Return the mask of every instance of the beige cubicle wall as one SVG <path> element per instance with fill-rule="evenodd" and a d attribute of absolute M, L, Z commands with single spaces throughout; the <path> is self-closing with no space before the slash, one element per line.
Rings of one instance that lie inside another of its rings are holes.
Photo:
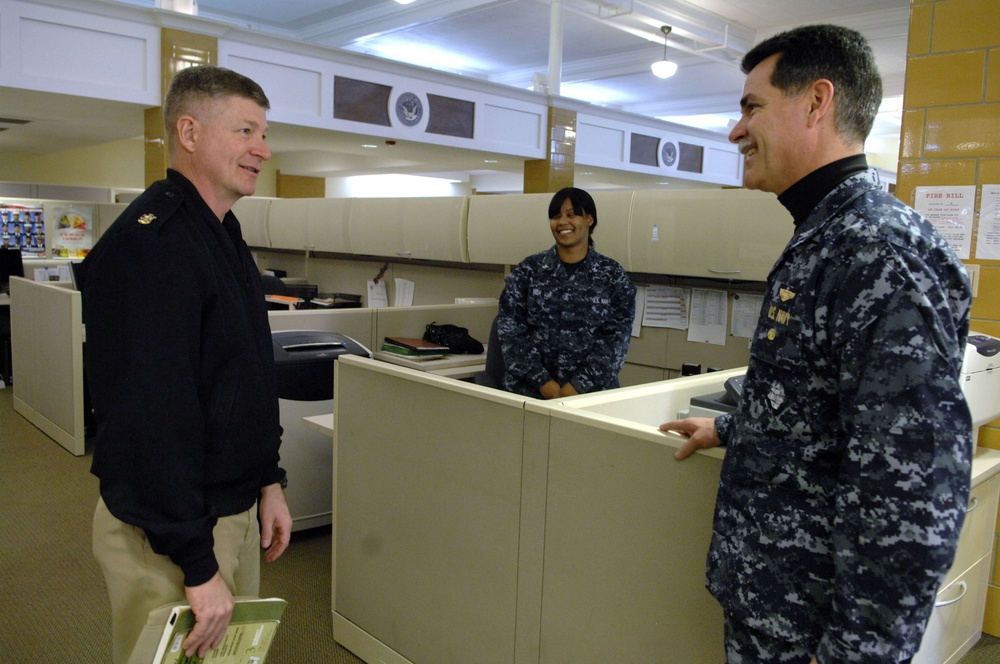
<path fill-rule="evenodd" d="M 334 638 L 369 663 L 422 664 L 477 661 L 523 664 L 722 661 L 722 612 L 704 589 L 704 568 L 722 452 L 712 449 L 682 463 L 672 459 L 681 438 L 657 431 L 658 424 L 686 408 L 691 396 L 718 391 L 735 370 L 569 398 L 559 403 L 535 400 L 361 358 L 341 358 L 336 367 L 334 531 L 332 601 Z"/>
<path fill-rule="evenodd" d="M 706 557 L 711 536 L 715 497 L 723 452 L 718 449 L 704 451 L 680 463 L 673 456 L 678 441 L 660 432 L 657 427 L 687 409 L 692 397 L 720 390 L 725 379 L 744 370 L 734 370 L 575 397 L 557 405 L 529 401 L 527 409 L 548 417 L 548 461 L 542 575 L 544 587 L 540 619 L 538 662 L 548 664 L 623 662 L 679 663 L 724 661 L 722 610 L 704 587 Z"/>
<path fill-rule="evenodd" d="M 85 453 L 84 382 L 83 358 L 85 333 L 80 293 L 71 288 L 70 282 L 35 282 L 31 280 L 14 278 L 11 287 L 12 349 L 15 409 L 71 453 L 81 455 Z M 468 327 L 475 338 L 485 342 L 496 308 L 495 304 L 449 304 L 373 309 L 336 309 L 268 312 L 272 330 L 322 330 L 345 334 L 373 351 L 381 347 L 381 339 L 387 335 L 420 336 L 429 322 L 452 323 Z"/>
<path fill-rule="evenodd" d="M 15 411 L 21 414 L 72 454 L 79 456 L 84 454 L 86 441 L 83 381 L 83 338 L 82 307 L 80 293 L 68 287 L 68 282 L 38 282 L 16 277 L 10 281 L 11 331 L 13 376 L 13 403 Z"/>
<path fill-rule="evenodd" d="M 335 638 L 368 662 L 507 663 L 514 661 L 515 630 L 519 607 L 522 548 L 538 539 L 522 538 L 522 494 L 526 486 L 525 473 L 537 472 L 540 465 L 525 451 L 525 398 L 376 361 L 344 356 L 336 363 L 334 529 L 332 603 Z"/>
<path fill-rule="evenodd" d="M 749 338 L 727 334 L 723 345 L 690 341 L 686 330 L 671 329 L 659 327 L 642 326 L 639 337 L 631 338 L 625 366 L 619 377 L 623 386 L 637 385 L 679 377 L 685 363 L 698 366 L 701 372 L 745 366 L 750 361 Z"/>

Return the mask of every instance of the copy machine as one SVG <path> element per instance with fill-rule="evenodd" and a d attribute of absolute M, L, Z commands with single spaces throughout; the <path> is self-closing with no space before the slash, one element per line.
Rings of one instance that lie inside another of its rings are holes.
<path fill-rule="evenodd" d="M 332 522 L 333 453 L 331 436 L 309 427 L 303 417 L 331 414 L 333 410 L 333 382 L 334 362 L 339 356 L 347 353 L 372 358 L 372 352 L 354 339 L 338 333 L 314 330 L 272 331 L 272 336 L 281 424 L 283 431 L 279 463 L 287 472 L 289 483 L 285 492 L 288 505 L 293 521 L 293 531 L 326 525 Z"/>
<path fill-rule="evenodd" d="M 973 419 L 973 444 L 975 447 L 980 427 L 1000 416 L 1000 339 L 971 331 L 967 341 L 961 373 L 961 385 Z"/>

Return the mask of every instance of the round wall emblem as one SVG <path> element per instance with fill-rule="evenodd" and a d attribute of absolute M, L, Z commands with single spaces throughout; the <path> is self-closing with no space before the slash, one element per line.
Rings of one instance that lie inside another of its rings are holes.
<path fill-rule="evenodd" d="M 411 127 L 419 123 L 423 114 L 423 107 L 420 98 L 414 93 L 407 92 L 400 95 L 397 100 L 395 106 L 396 115 L 399 121 L 407 127 Z"/>
<path fill-rule="evenodd" d="M 663 166 L 668 167 L 673 166 L 677 158 L 677 148 L 675 144 L 671 142 L 665 142 L 661 151 L 661 158 Z"/>

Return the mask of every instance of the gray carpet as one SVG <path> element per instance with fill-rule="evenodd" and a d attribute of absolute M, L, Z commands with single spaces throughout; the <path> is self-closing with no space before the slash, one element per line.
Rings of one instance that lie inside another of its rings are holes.
<path fill-rule="evenodd" d="M 49 664 L 102 663 L 110 660 L 110 612 L 102 576 L 92 557 L 90 527 L 98 492 L 97 480 L 89 473 L 90 455 L 75 458 L 12 410 L 12 388 L 0 390 L 0 562 L 0 593 L 6 606 L 0 613 L 0 650 L 4 661 Z M 359 664 L 363 661 L 333 641 L 330 611 L 330 569 L 331 535 L 328 527 L 293 534 L 292 545 L 276 563 L 262 565 L 262 596 L 280 596 L 290 601 L 269 661 L 275 664 Z M 985 635 L 959 664 L 1000 664 L 1000 638 Z"/>

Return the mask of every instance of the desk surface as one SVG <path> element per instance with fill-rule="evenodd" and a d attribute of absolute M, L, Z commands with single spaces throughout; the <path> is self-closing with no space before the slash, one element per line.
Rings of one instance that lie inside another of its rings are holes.
<path fill-rule="evenodd" d="M 972 485 L 975 486 L 989 479 L 995 475 L 1000 473 L 1000 450 L 994 450 L 989 448 L 977 447 L 972 460 Z"/>
<path fill-rule="evenodd" d="M 324 414 L 311 416 L 307 416 L 303 418 L 307 426 L 316 430 L 322 433 L 332 434 L 334 430 L 334 416 L 332 412 L 328 414 Z"/>
<path fill-rule="evenodd" d="M 379 360 L 418 370 L 458 379 L 469 378 L 480 372 L 485 370 L 486 354 L 485 350 L 480 354 L 453 354 L 434 359 L 417 359 L 385 351 L 374 351 L 374 357 Z"/>

